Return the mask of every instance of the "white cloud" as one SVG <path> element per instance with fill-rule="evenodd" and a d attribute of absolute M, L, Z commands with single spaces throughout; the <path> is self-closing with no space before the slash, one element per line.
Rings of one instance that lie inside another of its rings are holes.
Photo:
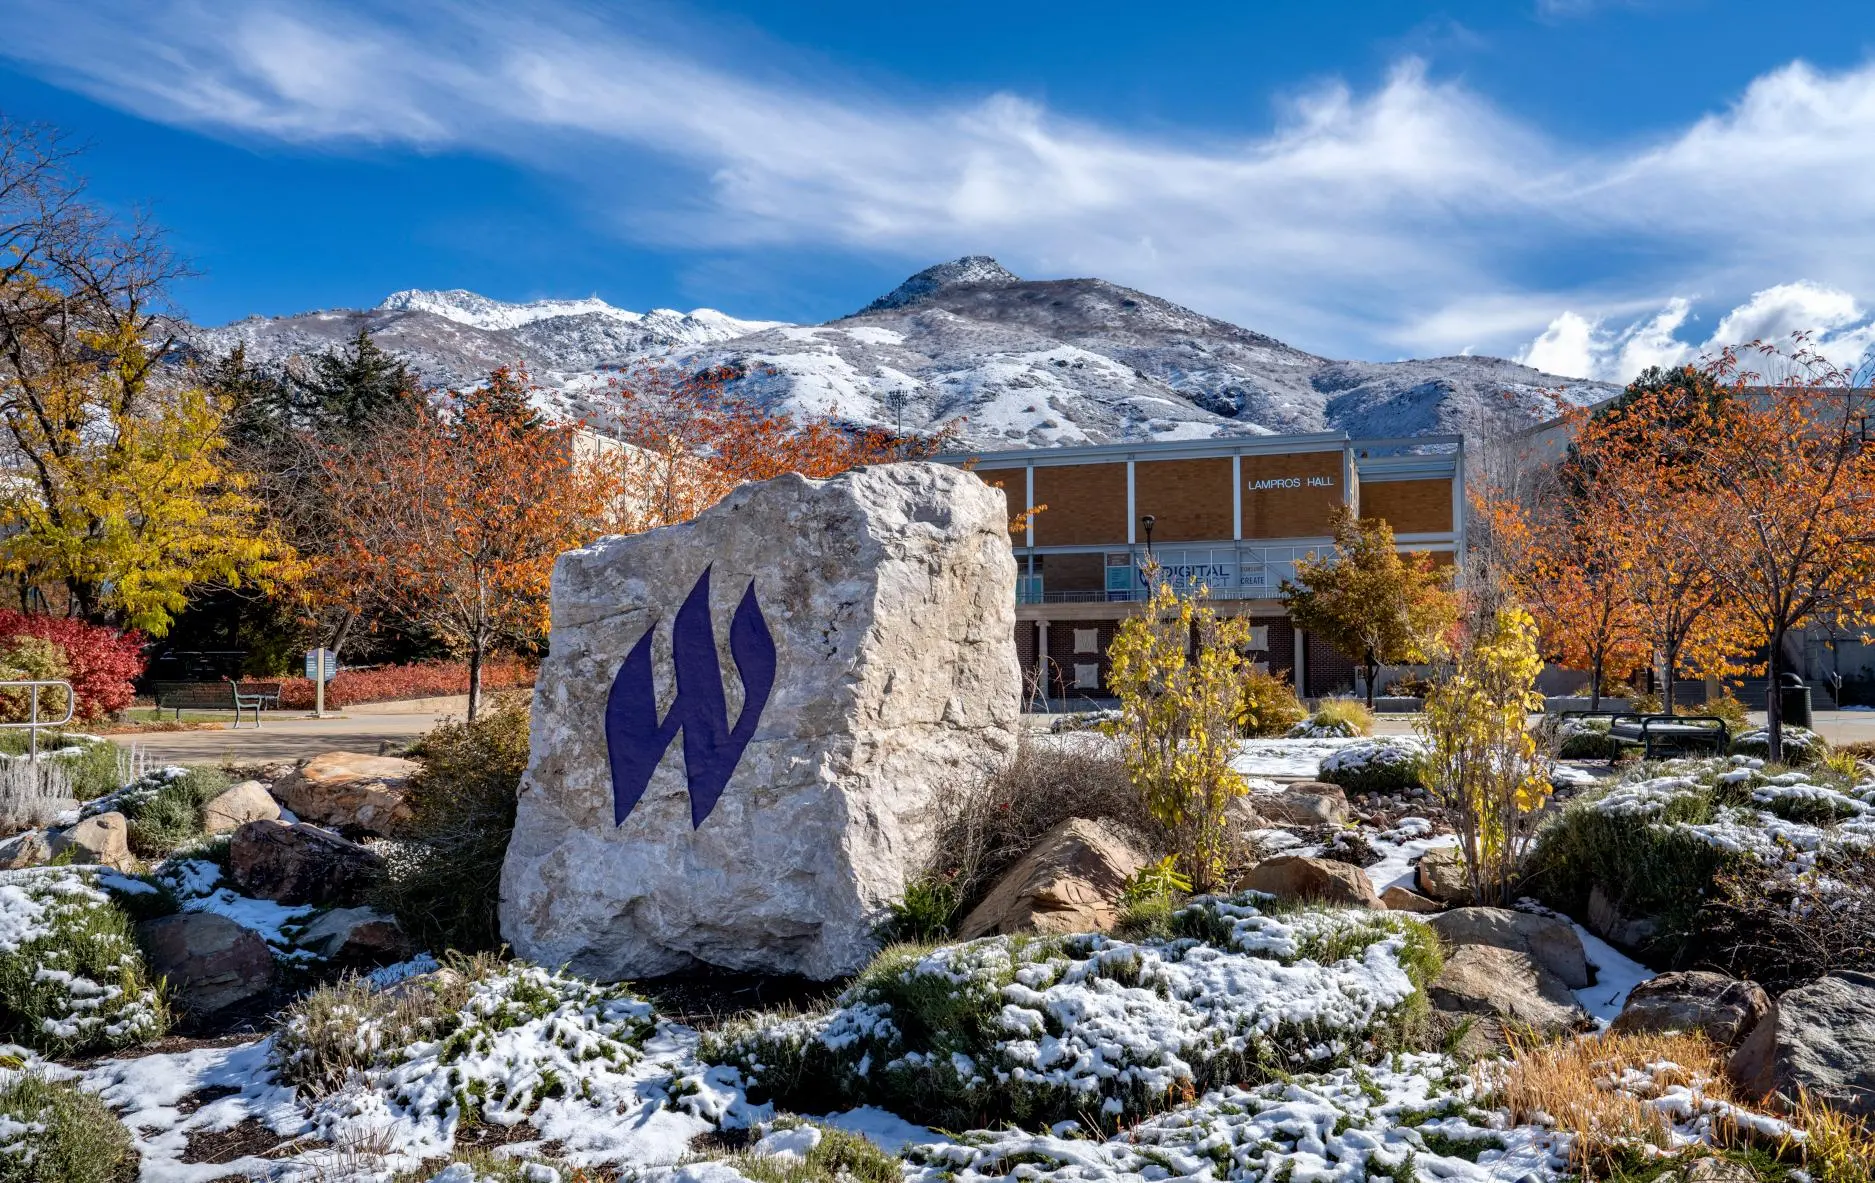
<path fill-rule="evenodd" d="M 1561 376 L 1625 382 L 1649 366 L 1671 367 L 1715 356 L 1721 348 L 1759 341 L 1791 348 L 1796 334 L 1802 334 L 1804 344 L 1837 366 L 1852 369 L 1875 342 L 1875 317 L 1849 293 L 1805 280 L 1760 290 L 1722 316 L 1706 340 L 1695 344 L 1676 335 L 1689 319 L 1691 302 L 1676 296 L 1656 312 L 1616 328 L 1572 310 L 1561 313 L 1516 356 L 1519 361 Z"/>
<path fill-rule="evenodd" d="M 1475 93 L 1405 60 L 1369 92 L 1336 83 L 1281 98 L 1272 131 L 1230 139 L 1124 133 L 994 93 L 964 102 L 918 101 L 786 71 L 787 54 L 691 53 L 590 8 L 555 5 L 512 7 L 435 0 L 386 12 L 357 5 L 193 0 L 15 0 L 4 52 L 70 87 L 147 117 L 226 136 L 320 146 L 374 145 L 495 155 L 554 176 L 612 232 L 679 247 L 814 246 L 883 254 L 919 263 L 968 252 L 995 253 L 1021 273 L 1104 275 L 1321 350 L 1370 356 L 1525 348 L 1532 361 L 1608 374 L 1676 356 L 1692 308 L 1661 293 L 1697 291 L 1732 299 L 1797 274 L 1834 293 L 1875 289 L 1875 237 L 1860 232 L 1875 201 L 1875 65 L 1829 74 L 1795 63 L 1754 80 L 1735 105 L 1673 134 L 1614 152 L 1562 146 Z M 1586 255 L 1609 260 L 1591 288 L 1550 289 L 1529 281 Z M 1790 316 L 1831 306 L 1785 302 Z"/>

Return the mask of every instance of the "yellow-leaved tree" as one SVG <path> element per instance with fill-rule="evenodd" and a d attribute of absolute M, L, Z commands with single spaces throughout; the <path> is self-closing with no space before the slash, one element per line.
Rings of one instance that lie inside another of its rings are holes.
<path fill-rule="evenodd" d="M 1207 588 L 1183 595 L 1171 581 L 1155 579 L 1143 614 L 1123 621 L 1109 648 L 1109 684 L 1121 701 L 1121 718 L 1114 728 L 1122 742 L 1128 770 L 1152 816 L 1173 836 L 1181 869 L 1197 893 L 1223 888 L 1229 844 L 1226 810 L 1248 788 L 1229 763 L 1239 738 L 1239 713 L 1250 635 L 1247 619 L 1219 617 L 1206 600 Z"/>
<path fill-rule="evenodd" d="M 1526 714 L 1542 705 L 1534 683 L 1543 663 L 1537 647 L 1538 629 L 1532 616 L 1519 606 L 1506 605 L 1483 617 L 1460 647 L 1453 670 L 1435 682 L 1414 725 L 1428 747 L 1427 764 L 1432 793 L 1449 812 L 1455 826 L 1474 899 L 1481 904 L 1509 903 L 1521 858 L 1531 836 L 1530 818 L 1545 802 L 1551 789 L 1549 768 L 1526 724 Z"/>
<path fill-rule="evenodd" d="M 24 609 L 60 611 L 96 622 L 164 633 L 194 585 L 265 580 L 288 555 L 261 521 L 243 477 L 223 461 L 222 408 L 180 362 L 175 320 L 161 293 L 179 271 L 155 233 L 142 224 L 120 225 L 84 200 L 82 182 L 68 171 L 70 155 L 53 132 L 0 121 L 0 568 L 15 579 Z"/>

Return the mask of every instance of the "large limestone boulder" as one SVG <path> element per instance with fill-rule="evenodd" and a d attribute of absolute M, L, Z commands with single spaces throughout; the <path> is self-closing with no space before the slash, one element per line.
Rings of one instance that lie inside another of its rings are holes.
<path fill-rule="evenodd" d="M 394 834 L 412 815 L 405 796 L 407 782 L 422 766 L 408 759 L 334 751 L 317 756 L 274 784 L 273 792 L 299 819 L 346 831 L 383 835 Z"/>
<path fill-rule="evenodd" d="M 1661 974 L 1634 987 L 1610 1029 L 1626 1033 L 1687 1031 L 1701 1032 L 1721 1046 L 1735 1046 L 1752 1032 L 1771 1010 L 1772 1001 L 1760 985 L 1705 971 L 1684 971 Z"/>
<path fill-rule="evenodd" d="M 703 963 L 739 970 L 832 977 L 858 969 L 874 952 L 873 927 L 929 857 L 935 802 L 1008 766 L 1017 746 L 1020 692 L 1014 633 L 1015 576 L 1005 495 L 962 469 L 911 463 L 861 469 L 824 482 L 789 476 L 740 488 L 694 521 L 568 552 L 553 571 L 551 646 L 535 688 L 531 755 L 502 879 L 502 932 L 520 956 L 603 980 L 672 973 Z"/>
<path fill-rule="evenodd" d="M 1267 893 L 1281 900 L 1307 900 L 1341 906 L 1382 909 L 1386 907 L 1376 894 L 1371 880 L 1364 870 L 1349 864 L 1302 856 L 1283 855 L 1261 861 L 1236 883 L 1237 890 L 1254 890 Z"/>
<path fill-rule="evenodd" d="M 273 984 L 274 960 L 264 941 L 252 931 L 219 914 L 200 912 L 168 916 L 143 922 L 137 931 L 152 974 L 167 980 L 171 998 L 194 1016 L 216 1012 L 265 992 Z"/>
<path fill-rule="evenodd" d="M 1737 1047 L 1727 1069 L 1747 1096 L 1754 1098 L 1775 1093 L 1793 1101 L 1801 1090 L 1821 1102 L 1858 1117 L 1875 1116 L 1875 974 L 1843 971 L 1780 995 L 1769 1014 Z"/>
<path fill-rule="evenodd" d="M 1556 918 L 1491 907 L 1464 907 L 1443 913 L 1427 921 L 1446 943 L 1453 946 L 1484 945 L 1527 953 L 1572 989 L 1587 987 L 1591 980 L 1583 946 L 1572 925 Z"/>
<path fill-rule="evenodd" d="M 1147 864 L 1146 856 L 1099 822 L 1073 817 L 1052 828 L 1023 859 L 1003 875 L 985 899 L 967 915 L 957 931 L 959 939 L 972 939 L 992 933 L 1080 933 L 1109 930 L 1119 919 L 1121 898 L 1127 881 Z"/>

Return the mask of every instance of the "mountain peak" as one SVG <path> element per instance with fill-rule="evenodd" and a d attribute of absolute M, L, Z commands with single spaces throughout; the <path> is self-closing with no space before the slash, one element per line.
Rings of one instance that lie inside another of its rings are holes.
<path fill-rule="evenodd" d="M 970 255 L 930 267 L 913 275 L 887 294 L 873 301 L 855 315 L 903 307 L 942 290 L 955 287 L 980 285 L 997 286 L 1018 283 L 1022 280 L 988 255 Z"/>
<path fill-rule="evenodd" d="M 630 323 L 640 320 L 640 315 L 617 308 L 596 297 L 567 300 L 551 299 L 520 303 L 495 300 L 464 289 L 438 290 L 406 289 L 388 295 L 377 307 L 383 311 L 423 311 L 472 327 L 492 330 L 511 329 L 552 317 L 595 313 Z"/>

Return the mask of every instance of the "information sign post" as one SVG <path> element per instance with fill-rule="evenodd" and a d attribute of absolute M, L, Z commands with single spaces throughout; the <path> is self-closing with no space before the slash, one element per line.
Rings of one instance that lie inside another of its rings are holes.
<path fill-rule="evenodd" d="M 323 648 L 319 648 L 305 652 L 305 676 L 313 682 L 315 690 L 315 718 L 324 718 L 324 685 L 335 676 L 337 663 L 333 652 Z"/>

